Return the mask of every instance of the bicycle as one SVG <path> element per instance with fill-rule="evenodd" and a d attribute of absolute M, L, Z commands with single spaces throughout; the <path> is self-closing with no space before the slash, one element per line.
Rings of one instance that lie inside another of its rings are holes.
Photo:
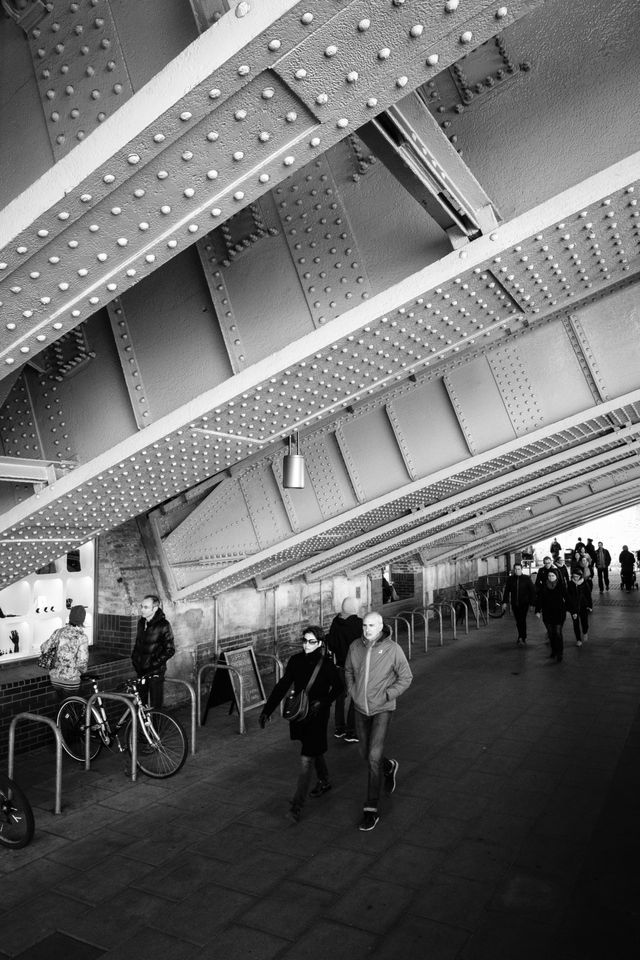
<path fill-rule="evenodd" d="M 137 766 L 146 775 L 153 778 L 167 778 L 173 776 L 182 768 L 188 754 L 188 742 L 186 733 L 178 721 L 162 711 L 151 708 L 143 703 L 139 688 L 146 678 L 126 680 L 125 694 L 130 697 L 137 715 Z M 113 725 L 108 717 L 100 693 L 99 684 L 100 678 L 95 675 L 83 678 L 90 682 L 98 698 L 92 708 L 92 721 L 90 727 L 89 760 L 95 759 L 104 746 L 110 748 L 114 745 L 119 752 L 132 752 L 132 723 L 129 710 L 125 708 L 119 719 Z M 79 696 L 69 696 L 60 707 L 55 721 L 61 733 L 63 748 L 70 757 L 79 762 L 85 762 L 86 707 L 88 701 Z"/>
<path fill-rule="evenodd" d="M 14 849 L 19 849 L 28 845 L 33 837 L 35 824 L 31 806 L 26 796 L 14 781 L 0 772 L 0 844 Z"/>
<path fill-rule="evenodd" d="M 502 604 L 502 590 L 498 587 L 489 586 L 486 590 L 481 591 L 481 596 L 487 612 L 490 618 L 500 618 L 504 615 L 505 611 Z"/>

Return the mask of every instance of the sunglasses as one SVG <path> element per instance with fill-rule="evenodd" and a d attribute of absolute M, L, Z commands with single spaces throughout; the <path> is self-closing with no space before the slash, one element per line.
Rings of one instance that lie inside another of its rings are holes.
<path fill-rule="evenodd" d="M 316 638 L 308 638 L 304 637 L 300 639 L 302 643 L 308 645 L 317 645 L 321 643 L 321 641 Z"/>

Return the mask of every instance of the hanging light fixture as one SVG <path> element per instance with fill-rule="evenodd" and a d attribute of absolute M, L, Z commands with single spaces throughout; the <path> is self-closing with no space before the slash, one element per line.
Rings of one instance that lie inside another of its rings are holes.
<path fill-rule="evenodd" d="M 299 432 L 295 431 L 296 453 L 292 453 L 292 436 L 288 437 L 288 452 L 283 459 L 283 487 L 286 489 L 300 489 L 304 488 L 305 482 L 304 457 L 300 454 L 299 439 Z"/>

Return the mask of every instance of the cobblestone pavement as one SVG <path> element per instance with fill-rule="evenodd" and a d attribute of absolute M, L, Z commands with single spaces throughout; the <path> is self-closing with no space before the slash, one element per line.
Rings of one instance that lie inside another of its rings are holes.
<path fill-rule="evenodd" d="M 452 640 L 450 629 L 441 648 L 431 636 L 427 655 L 418 639 L 413 654 L 414 685 L 402 699 L 390 730 L 388 752 L 400 762 L 397 791 L 382 801 L 380 822 L 371 834 L 357 831 L 366 780 L 357 745 L 331 739 L 328 758 L 334 788 L 319 799 L 309 800 L 299 825 L 285 819 L 297 772 L 298 746 L 289 741 L 287 725 L 277 717 L 261 732 L 253 711 L 243 737 L 225 705 L 213 709 L 198 737 L 198 750 L 174 779 L 129 781 L 123 756 L 102 754 L 89 773 L 65 761 L 62 815 L 53 816 L 54 752 L 46 749 L 16 759 L 15 777 L 30 795 L 36 817 L 35 841 L 21 852 L 0 848 L 0 959 L 41 960 L 152 960 L 220 957 L 226 960 L 390 960 L 412 958 L 475 960 L 574 960 L 626 958 L 640 931 L 639 891 L 640 684 L 639 595 L 614 592 L 597 599 L 589 639 L 579 650 L 567 625 L 564 662 L 549 661 L 542 628 L 530 614 L 528 646 L 516 647 L 514 622 L 507 616 Z"/>

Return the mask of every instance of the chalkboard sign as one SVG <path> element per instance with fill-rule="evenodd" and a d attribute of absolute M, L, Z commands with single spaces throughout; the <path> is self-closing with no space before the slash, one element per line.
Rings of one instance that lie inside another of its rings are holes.
<path fill-rule="evenodd" d="M 230 702 L 230 714 L 235 706 L 239 709 L 240 703 L 240 682 L 236 671 L 241 675 L 243 683 L 243 707 L 245 712 L 249 710 L 262 705 L 266 702 L 266 698 L 253 647 L 249 646 L 242 648 L 221 652 L 217 663 L 227 665 L 234 670 L 216 669 L 213 682 L 202 721 L 204 726 L 210 708 L 221 703 Z"/>
<path fill-rule="evenodd" d="M 253 648 L 250 646 L 234 650 L 224 651 L 220 657 L 220 661 L 235 669 L 242 676 L 243 684 L 243 706 L 246 711 L 262 705 L 267 701 Z M 228 671 L 235 700 L 238 707 L 240 702 L 240 686 L 238 676 L 232 671 Z"/>

